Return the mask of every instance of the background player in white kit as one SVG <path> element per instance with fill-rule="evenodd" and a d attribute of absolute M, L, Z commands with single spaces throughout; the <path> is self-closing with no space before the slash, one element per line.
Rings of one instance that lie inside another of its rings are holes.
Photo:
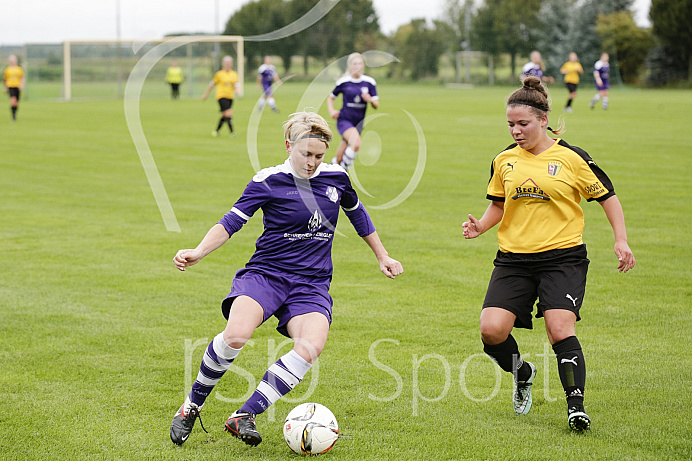
<path fill-rule="evenodd" d="M 274 96 L 273 95 L 272 86 L 274 82 L 279 82 L 279 77 L 275 66 L 271 64 L 271 56 L 265 56 L 263 64 L 259 67 L 258 71 L 257 84 L 262 87 L 263 93 L 259 101 L 259 111 L 262 111 L 265 105 L 267 103 L 273 112 L 278 112 Z"/>
<path fill-rule="evenodd" d="M 337 120 L 337 130 L 343 136 L 332 163 L 340 164 L 344 169 L 348 170 L 355 160 L 361 145 L 361 133 L 368 103 L 376 110 L 379 106 L 379 97 L 377 93 L 375 80 L 368 76 L 364 75 L 364 61 L 361 53 L 352 53 L 347 60 L 348 74 L 336 82 L 336 86 L 327 99 L 327 104 L 330 116 Z M 334 109 L 334 101 L 339 94 L 343 94 L 343 104 L 340 110 Z"/>

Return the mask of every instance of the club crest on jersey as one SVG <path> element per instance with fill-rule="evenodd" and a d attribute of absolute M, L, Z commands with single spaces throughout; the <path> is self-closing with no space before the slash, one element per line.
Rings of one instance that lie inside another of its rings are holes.
<path fill-rule="evenodd" d="M 319 212 L 320 211 L 316 210 L 308 222 L 308 229 L 310 232 L 314 232 L 321 227 L 322 223 L 322 217 Z"/>
<path fill-rule="evenodd" d="M 329 186 L 326 190 L 326 195 L 328 199 L 335 203 L 336 203 L 339 198 L 339 196 L 338 192 L 336 188 L 332 186 Z"/>
<path fill-rule="evenodd" d="M 361 88 L 361 94 L 369 94 L 369 88 L 365 86 Z"/>
<path fill-rule="evenodd" d="M 548 174 L 552 176 L 557 176 L 559 173 L 562 167 L 562 163 L 558 161 L 550 161 L 548 165 Z"/>
<path fill-rule="evenodd" d="M 545 192 L 529 177 L 521 186 L 515 188 L 515 194 L 511 197 L 514 201 L 520 198 L 532 198 L 549 201 L 551 200 L 549 195 Z"/>

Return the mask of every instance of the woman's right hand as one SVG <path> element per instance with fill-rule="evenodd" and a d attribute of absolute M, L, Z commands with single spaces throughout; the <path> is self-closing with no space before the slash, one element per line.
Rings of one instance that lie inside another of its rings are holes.
<path fill-rule="evenodd" d="M 463 230 L 463 234 L 464 238 L 469 239 L 475 238 L 481 235 L 482 231 L 480 221 L 475 218 L 469 213 L 469 221 L 462 223 Z"/>
<path fill-rule="evenodd" d="M 185 268 L 197 264 L 201 260 L 204 255 L 201 251 L 194 249 L 183 249 L 179 250 L 173 259 L 173 261 L 177 269 L 181 271 L 185 271 Z"/>
<path fill-rule="evenodd" d="M 338 110 L 331 110 L 330 113 L 331 118 L 335 119 L 339 119 L 338 118 L 340 114 L 340 111 Z"/>

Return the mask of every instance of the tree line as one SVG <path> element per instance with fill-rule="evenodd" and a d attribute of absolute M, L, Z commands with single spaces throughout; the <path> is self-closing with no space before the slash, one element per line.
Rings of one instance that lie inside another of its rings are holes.
<path fill-rule="evenodd" d="M 692 83 L 692 0 L 652 0 L 650 14 L 651 28 L 637 26 L 631 9 L 634 0 L 447 0 L 438 20 L 415 19 L 388 35 L 382 34 L 372 0 L 340 0 L 320 22 L 297 34 L 277 41 L 246 42 L 245 49 L 249 71 L 253 71 L 264 55 L 281 56 L 284 72 L 291 71 L 291 56 L 303 56 L 304 74 L 308 73 L 308 57 L 326 64 L 335 58 L 357 51 L 375 49 L 390 52 L 402 60 L 393 68 L 390 76 L 415 80 L 437 76 L 439 59 L 444 53 L 452 56 L 461 51 L 480 51 L 494 57 L 509 56 L 512 77 L 517 76 L 521 65 L 533 49 L 542 52 L 548 75 L 559 75 L 559 68 L 571 51 L 576 52 L 587 70 L 603 51 L 609 53 L 618 78 L 625 83 L 642 83 L 644 75 L 648 84 L 661 85 L 677 82 Z M 228 19 L 224 34 L 248 36 L 264 34 L 280 29 L 303 16 L 316 5 L 318 0 L 258 0 L 245 5 Z"/>

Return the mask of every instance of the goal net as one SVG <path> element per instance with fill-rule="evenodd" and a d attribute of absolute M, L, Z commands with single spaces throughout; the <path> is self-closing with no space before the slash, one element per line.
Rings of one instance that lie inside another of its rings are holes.
<path fill-rule="evenodd" d="M 142 58 L 157 60 L 146 77 L 141 94 L 142 98 L 162 98 L 170 96 L 170 87 L 165 81 L 166 70 L 175 62 L 182 70 L 184 80 L 180 87 L 180 97 L 199 97 L 206 88 L 214 73 L 220 69 L 221 59 L 224 55 L 234 56 L 234 67 L 239 77 L 239 95 L 244 88 L 244 60 L 243 37 L 237 36 L 176 36 L 158 40 L 110 40 L 106 41 L 90 40 L 67 41 L 61 44 L 25 44 L 21 60 L 27 74 L 26 97 L 32 99 L 61 99 L 67 101 L 75 100 L 112 99 L 122 97 L 131 71 Z"/>

